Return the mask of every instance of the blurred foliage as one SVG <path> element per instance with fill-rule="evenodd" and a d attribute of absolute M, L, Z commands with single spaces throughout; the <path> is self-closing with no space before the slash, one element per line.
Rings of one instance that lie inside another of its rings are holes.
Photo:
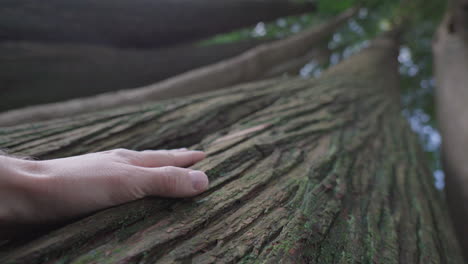
<path fill-rule="evenodd" d="M 436 178 L 436 186 L 443 189 L 443 175 L 441 165 L 440 150 L 441 138 L 437 128 L 434 96 L 435 84 L 433 74 L 432 38 L 444 14 L 446 8 L 447 2 L 442 0 L 414 0 L 401 5 L 397 12 L 398 16 L 406 18 L 404 32 L 402 39 L 402 45 L 399 56 L 401 81 L 403 114 L 407 117 L 412 128 L 418 133 L 423 144 L 424 149 L 431 159 L 431 166 Z"/>
<path fill-rule="evenodd" d="M 255 27 L 238 30 L 229 33 L 221 34 L 200 42 L 201 45 L 208 45 L 226 43 L 255 39 L 280 39 L 292 35 L 321 22 L 321 18 L 312 14 L 305 14 L 298 16 L 291 16 L 278 19 L 276 21 L 267 23 L 262 22 L 258 23 Z"/>
<path fill-rule="evenodd" d="M 334 15 L 343 11 L 358 4 L 359 1 L 353 0 L 329 1 L 331 0 L 321 0 L 317 2 L 318 8 L 318 13 L 324 15 Z"/>
<path fill-rule="evenodd" d="M 442 18 L 447 3 L 443 0 L 398 0 L 394 1 L 386 0 L 346 0 L 340 1 L 318 0 L 318 12 L 304 15 L 282 18 L 270 23 L 259 23 L 254 27 L 241 30 L 217 36 L 201 43 L 210 44 L 224 42 L 231 42 L 249 39 L 274 39 L 283 38 L 320 23 L 353 6 L 360 6 L 361 8 L 358 14 L 332 36 L 329 41 L 328 47 L 332 51 L 328 65 L 317 65 L 312 62 L 306 64 L 300 74 L 305 77 L 315 77 L 325 68 L 342 60 L 357 52 L 368 45 L 369 41 L 384 31 L 400 26 L 403 31 L 399 56 L 401 83 L 401 100 L 403 108 L 402 113 L 408 120 L 413 130 L 419 134 L 424 148 L 430 158 L 433 171 L 436 178 L 436 184 L 440 189 L 443 185 L 440 180 L 442 174 L 440 160 L 440 138 L 435 117 L 434 94 L 434 81 L 432 69 L 432 53 L 431 49 L 432 37 Z"/>

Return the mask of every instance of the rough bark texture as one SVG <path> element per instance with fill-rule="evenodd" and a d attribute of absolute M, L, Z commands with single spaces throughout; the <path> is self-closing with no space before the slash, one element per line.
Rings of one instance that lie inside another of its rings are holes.
<path fill-rule="evenodd" d="M 102 0 L 98 1 L 92 0 L 50 0 L 45 3 L 40 3 L 34 0 L 3 0 L 0 9 L 0 40 L 14 40 L 87 43 L 103 43 L 125 47 L 153 47 L 181 43 L 195 40 L 254 24 L 258 22 L 315 10 L 315 4 L 309 1 L 293 0 L 189 0 Z"/>
<path fill-rule="evenodd" d="M 452 11 L 446 16 L 437 33 L 433 48 L 434 52 L 436 80 L 437 84 L 436 95 L 438 122 L 443 140 L 442 147 L 443 164 L 446 175 L 446 183 L 447 199 L 459 239 L 464 249 L 466 259 L 468 259 L 468 230 L 466 226 L 468 219 L 468 165 L 467 161 L 468 145 L 468 91 L 467 87 L 468 79 L 468 19 L 467 8 L 463 8 L 463 1 L 455 1 Z"/>
<path fill-rule="evenodd" d="M 398 47 L 391 39 L 380 39 L 365 51 L 328 70 L 320 79 L 276 79 L 248 84 L 212 93 L 153 104 L 28 125 L 1 129 L 0 147 L 8 148 L 15 154 L 33 155 L 42 158 L 52 158 L 118 147 L 136 149 L 181 147 L 189 145 L 209 152 L 209 157 L 195 167 L 206 171 L 211 180 L 210 190 L 194 199 L 146 199 L 102 211 L 21 245 L 13 247 L 4 246 L 0 259 L 2 263 L 298 263 L 462 263 L 460 252 L 439 192 L 434 188 L 432 176 L 425 163 L 416 137 L 400 114 L 397 66 L 396 58 Z"/>
<path fill-rule="evenodd" d="M 304 56 L 310 51 L 312 47 L 320 43 L 334 32 L 341 25 L 356 13 L 357 9 L 352 9 L 347 11 L 328 22 L 283 40 L 261 45 L 245 52 L 241 55 L 170 78 L 162 82 L 142 88 L 102 94 L 94 97 L 78 99 L 63 102 L 23 108 L 6 112 L 0 114 L 0 126 L 19 124 L 32 121 L 45 120 L 62 117 L 114 107 L 164 99 L 218 89 L 243 82 L 255 80 L 267 73 L 273 68 L 292 59 Z"/>
<path fill-rule="evenodd" d="M 0 43 L 0 96 L 3 100 L 0 106 L 0 111 L 40 104 L 48 103 L 95 95 L 101 93 L 139 87 L 157 82 L 187 71 L 223 60 L 239 54 L 244 51 L 267 41 L 247 41 L 236 43 L 204 46 L 186 45 L 168 48 L 152 49 L 124 49 L 93 45 L 65 44 L 29 42 L 14 42 Z"/>

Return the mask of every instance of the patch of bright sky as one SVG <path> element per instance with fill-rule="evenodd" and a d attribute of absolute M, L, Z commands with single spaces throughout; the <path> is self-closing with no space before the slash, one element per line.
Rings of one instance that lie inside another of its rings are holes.
<path fill-rule="evenodd" d="M 411 111 L 407 109 L 403 110 L 403 114 L 408 120 L 413 131 L 417 132 L 423 142 L 423 147 L 425 151 L 432 152 L 437 151 L 440 147 L 441 142 L 441 138 L 440 134 L 437 129 L 436 129 L 430 125 L 429 126 L 430 116 L 420 109 L 416 109 Z"/>
<path fill-rule="evenodd" d="M 254 37 L 260 37 L 265 36 L 267 32 L 266 31 L 266 27 L 264 22 L 259 22 L 257 24 L 252 31 L 251 35 Z"/>
<path fill-rule="evenodd" d="M 276 24 L 280 27 L 285 28 L 287 26 L 287 22 L 286 19 L 282 18 L 278 18 L 280 19 L 277 19 Z"/>
<path fill-rule="evenodd" d="M 442 190 L 444 189 L 445 185 L 445 175 L 443 171 L 439 169 L 439 170 L 434 171 L 433 176 L 434 174 L 435 181 L 435 185 L 437 189 Z"/>
<path fill-rule="evenodd" d="M 370 45 L 370 41 L 366 40 L 363 41 L 347 47 L 343 50 L 342 55 L 344 60 L 350 56 L 359 52 Z"/>
<path fill-rule="evenodd" d="M 421 109 L 418 108 L 414 109 L 403 109 L 403 115 L 408 121 L 413 131 L 417 133 L 422 143 L 422 145 L 425 151 L 438 154 L 440 152 L 441 136 L 438 130 L 430 124 L 431 117 Z M 415 78 L 420 68 L 413 62 L 411 51 L 408 47 L 402 46 L 399 53 L 398 60 L 400 64 L 399 70 L 401 75 L 405 75 L 411 78 Z M 432 93 L 434 85 L 434 80 L 432 79 L 424 79 L 419 81 L 419 85 L 420 87 L 411 93 L 405 94 L 402 98 L 403 105 L 409 105 L 412 101 L 422 97 L 424 94 Z M 436 188 L 443 189 L 445 185 L 444 180 L 444 172 L 438 168 L 436 168 L 433 172 Z M 440 164 L 436 165 L 440 168 Z M 440 161 L 435 162 L 440 163 Z"/>
<path fill-rule="evenodd" d="M 398 57 L 398 61 L 400 62 L 400 69 L 399 67 L 400 74 L 407 75 L 411 77 L 413 77 L 417 75 L 419 71 L 419 66 L 414 63 L 412 59 L 411 53 L 409 48 L 403 45 L 400 49 L 400 53 Z"/>
<path fill-rule="evenodd" d="M 361 36 L 365 34 L 365 32 L 363 28 L 355 21 L 357 20 L 352 19 L 348 22 L 348 26 L 352 31 Z"/>
<path fill-rule="evenodd" d="M 320 76 L 320 75 L 322 71 L 322 67 L 314 60 L 313 60 L 302 67 L 299 73 L 300 76 L 304 78 L 316 77 Z"/>
<path fill-rule="evenodd" d="M 299 24 L 293 24 L 290 29 L 292 33 L 293 32 L 294 33 L 299 33 L 297 32 L 301 31 L 301 25 Z"/>
<path fill-rule="evenodd" d="M 391 25 L 390 21 L 386 19 L 382 19 L 379 23 L 379 27 L 381 31 L 387 31 L 391 29 Z"/>
<path fill-rule="evenodd" d="M 361 8 L 358 13 L 358 17 L 359 19 L 363 19 L 367 18 L 368 14 L 368 9 L 366 8 Z"/>

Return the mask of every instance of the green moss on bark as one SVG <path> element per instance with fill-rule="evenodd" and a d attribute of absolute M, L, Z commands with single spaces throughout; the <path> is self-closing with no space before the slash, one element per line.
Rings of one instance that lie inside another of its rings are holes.
<path fill-rule="evenodd" d="M 3 253 L 0 258 L 5 263 L 184 263 L 383 263 L 462 263 L 460 252 L 444 208 L 444 202 L 433 186 L 416 139 L 400 115 L 398 102 L 397 45 L 390 37 L 375 40 L 370 48 L 329 70 L 319 80 L 299 79 L 279 79 L 243 85 L 233 89 L 165 102 L 155 107 L 129 108 L 98 114 L 37 124 L 33 127 L 24 126 L 4 129 L 0 133 L 0 142 L 14 152 L 43 157 L 56 157 L 116 147 L 138 149 L 182 146 L 188 142 L 208 153 L 209 157 L 194 167 L 207 172 L 211 180 L 210 189 L 205 193 L 192 199 L 177 200 L 147 199 L 103 211 Z"/>

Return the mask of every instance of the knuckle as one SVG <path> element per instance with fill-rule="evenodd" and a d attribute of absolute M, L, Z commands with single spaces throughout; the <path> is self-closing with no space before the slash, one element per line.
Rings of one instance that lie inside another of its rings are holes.
<path fill-rule="evenodd" d="M 148 172 L 143 168 L 130 166 L 126 171 L 125 175 L 119 179 L 117 179 L 124 188 L 130 193 L 132 198 L 141 198 L 150 193 L 149 189 L 151 185 L 146 180 Z"/>
<path fill-rule="evenodd" d="M 172 164 L 175 165 L 176 163 L 176 156 L 173 154 L 169 152 L 166 152 L 166 156 L 168 161 L 168 164 Z"/>
<path fill-rule="evenodd" d="M 43 161 L 35 160 L 28 160 L 22 164 L 22 168 L 27 172 L 31 174 L 43 174 L 47 169 L 44 162 Z"/>
<path fill-rule="evenodd" d="M 128 156 L 130 151 L 128 149 L 122 148 L 118 148 L 113 150 L 112 151 L 111 153 L 116 156 L 121 156 L 123 157 Z"/>
<path fill-rule="evenodd" d="M 177 174 L 178 170 L 178 168 L 174 166 L 165 166 L 164 168 L 165 174 L 172 175 L 173 175 Z"/>
<path fill-rule="evenodd" d="M 105 173 L 108 186 L 110 186 L 113 188 L 121 187 L 124 186 L 128 186 L 131 181 L 131 177 L 134 173 L 131 169 L 125 166 L 117 166 L 119 167 L 114 169 L 116 170 L 110 170 Z"/>
<path fill-rule="evenodd" d="M 111 191 L 114 195 L 114 201 L 127 201 L 142 198 L 153 193 L 158 187 L 153 180 L 153 171 L 149 170 L 146 168 L 140 167 L 124 164 L 120 164 L 115 168 L 108 172 L 106 179 L 106 185 Z"/>
<path fill-rule="evenodd" d="M 162 172 L 162 189 L 167 193 L 172 193 L 177 191 L 178 187 L 178 173 L 177 168 L 176 168 L 172 166 L 162 167 L 163 174 Z"/>
<path fill-rule="evenodd" d="M 135 153 L 137 152 L 123 148 L 117 148 L 119 149 L 115 149 L 110 152 L 112 156 L 116 158 L 120 161 L 122 161 L 126 163 L 134 163 L 136 160 Z"/>

